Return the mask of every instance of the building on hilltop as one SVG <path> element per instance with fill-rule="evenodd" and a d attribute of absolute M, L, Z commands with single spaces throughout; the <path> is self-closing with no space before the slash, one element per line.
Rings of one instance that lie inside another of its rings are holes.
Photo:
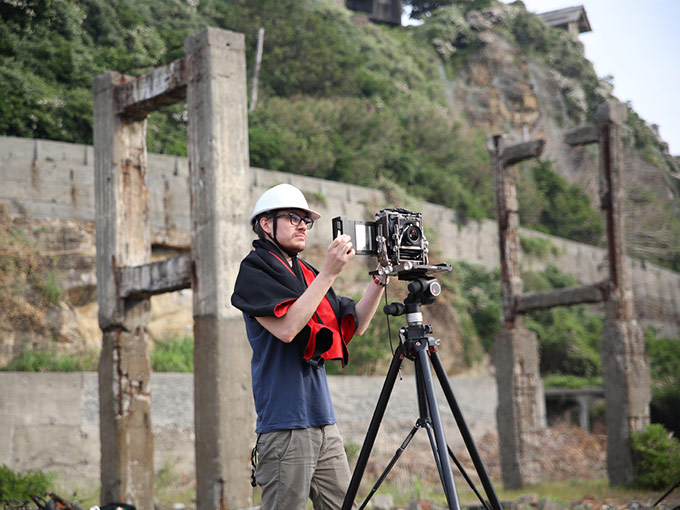
<path fill-rule="evenodd" d="M 537 15 L 549 26 L 563 29 L 569 32 L 573 37 L 577 37 L 581 33 L 593 31 L 592 29 L 584 7 L 582 5 L 545 12 Z"/>
<path fill-rule="evenodd" d="M 345 7 L 350 10 L 367 14 L 370 21 L 395 25 L 401 25 L 402 5 L 402 0 L 345 0 Z"/>

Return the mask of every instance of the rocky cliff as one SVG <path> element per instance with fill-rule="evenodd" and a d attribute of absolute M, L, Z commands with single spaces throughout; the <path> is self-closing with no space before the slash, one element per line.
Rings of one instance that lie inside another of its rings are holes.
<path fill-rule="evenodd" d="M 562 139 L 565 132 L 592 121 L 594 107 L 606 101 L 616 101 L 610 81 L 597 77 L 591 63 L 585 58 L 582 42 L 566 32 L 556 37 L 557 30 L 542 26 L 523 7 L 500 5 L 467 13 L 463 21 L 455 8 L 440 14 L 450 26 L 456 26 L 455 37 L 448 40 L 439 38 L 433 41 L 443 62 L 442 77 L 446 82 L 448 103 L 454 117 L 461 117 L 490 134 L 505 134 L 508 144 L 542 138 L 546 143 L 542 158 L 552 161 L 554 169 L 570 182 L 584 189 L 595 208 L 599 207 L 599 155 L 596 146 L 569 147 Z M 657 257 L 673 261 L 680 250 L 680 165 L 668 152 L 668 145 L 629 108 L 629 117 L 623 129 L 627 242 L 630 253 L 642 259 Z M 644 142 L 641 126 L 650 140 Z M 466 50 L 465 58 L 457 56 Z"/>

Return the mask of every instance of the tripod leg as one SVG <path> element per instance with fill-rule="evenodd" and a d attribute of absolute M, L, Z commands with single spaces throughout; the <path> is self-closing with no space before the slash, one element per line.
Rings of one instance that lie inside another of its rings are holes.
<path fill-rule="evenodd" d="M 358 510 L 362 510 L 368 503 L 372 497 L 379 488 L 404 451 L 411 441 L 417 431 L 421 426 L 421 420 L 418 420 L 414 426 L 400 446 L 396 451 L 393 457 L 383 472 Z"/>
<path fill-rule="evenodd" d="M 436 374 L 460 431 L 469 453 L 493 510 L 502 510 L 502 508 L 478 451 L 474 440 L 464 419 L 452 390 L 446 373 L 437 352 L 431 352 L 430 358 Z"/>
<path fill-rule="evenodd" d="M 396 350 L 392 360 L 375 409 L 361 450 L 343 503 L 342 510 L 350 510 L 354 501 L 373 446 L 392 391 L 397 378 L 402 361 L 402 346 L 399 346 Z"/>
<path fill-rule="evenodd" d="M 450 459 L 448 455 L 448 447 L 445 436 L 435 392 L 429 363 L 428 348 L 428 343 L 421 341 L 417 348 L 417 359 L 420 369 L 419 375 L 422 381 L 427 399 L 433 429 L 438 451 L 434 452 L 441 464 L 441 480 L 446 496 L 450 510 L 460 510 L 457 494 L 453 478 L 453 473 Z M 419 385 L 421 381 L 416 381 Z"/>

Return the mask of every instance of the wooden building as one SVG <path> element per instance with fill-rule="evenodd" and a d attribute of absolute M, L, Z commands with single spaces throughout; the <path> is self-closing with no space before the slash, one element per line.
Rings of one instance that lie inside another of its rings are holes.
<path fill-rule="evenodd" d="M 582 5 L 545 12 L 538 15 L 544 22 L 550 26 L 566 30 L 576 38 L 581 33 L 592 31 L 585 9 Z"/>
<path fill-rule="evenodd" d="M 350 10 L 367 14 L 370 21 L 400 26 L 401 25 L 402 5 L 402 0 L 345 0 L 345 6 Z"/>

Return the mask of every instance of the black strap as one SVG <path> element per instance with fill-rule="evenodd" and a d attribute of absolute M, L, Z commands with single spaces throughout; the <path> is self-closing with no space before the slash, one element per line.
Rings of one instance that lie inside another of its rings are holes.
<path fill-rule="evenodd" d="M 258 434 L 256 443 L 251 451 L 251 487 L 257 487 L 256 474 L 256 470 L 259 459 L 258 460 L 257 440 L 258 442 L 261 434 Z"/>

